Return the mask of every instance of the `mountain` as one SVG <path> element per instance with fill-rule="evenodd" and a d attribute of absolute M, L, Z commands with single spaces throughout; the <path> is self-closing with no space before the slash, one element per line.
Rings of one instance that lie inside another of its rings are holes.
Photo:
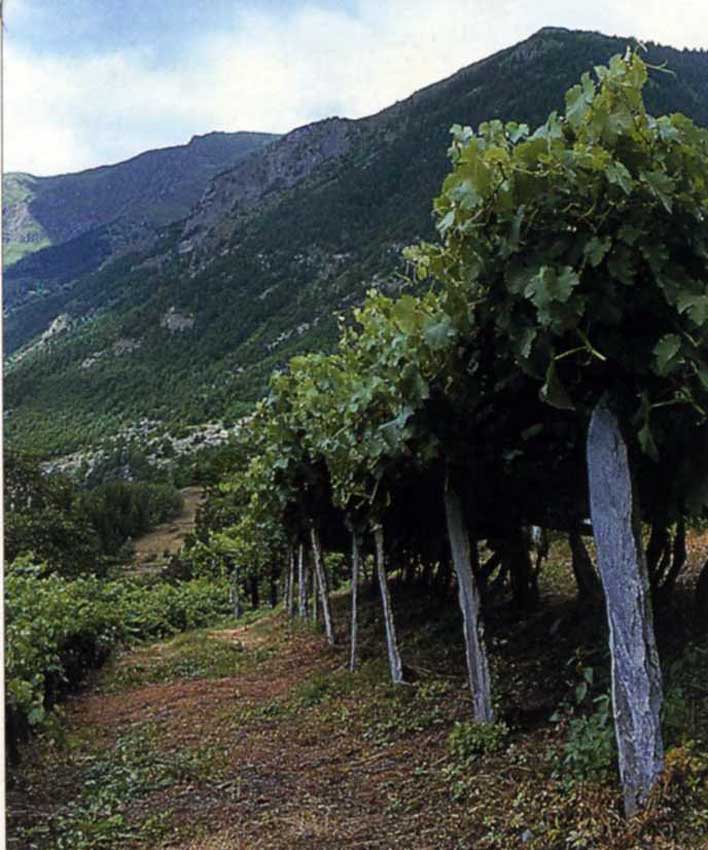
<path fill-rule="evenodd" d="M 196 136 L 186 145 L 150 151 L 117 164 L 95 168 L 78 173 L 47 177 L 38 177 L 23 173 L 9 173 L 3 177 L 3 239 L 6 288 L 6 307 L 19 301 L 36 278 L 64 283 L 87 271 L 93 270 L 112 255 L 129 246 L 150 244 L 158 227 L 185 217 L 215 175 L 234 166 L 242 159 L 278 137 L 272 134 L 243 132 L 237 133 L 214 132 L 203 136 Z"/>
<path fill-rule="evenodd" d="M 245 413 L 266 386 L 268 374 L 297 352 L 330 347 L 337 336 L 337 315 L 359 302 L 370 286 L 396 291 L 406 284 L 399 252 L 407 243 L 434 236 L 430 207 L 448 167 L 449 127 L 455 123 L 475 125 L 492 117 L 540 124 L 551 110 L 562 108 L 564 92 L 586 71 L 626 49 L 627 39 L 547 27 L 523 42 L 476 63 L 373 116 L 355 121 L 333 118 L 292 131 L 214 177 L 188 215 L 160 230 L 158 242 L 123 255 L 23 304 L 6 308 L 6 337 L 17 350 L 8 363 L 5 387 L 7 436 L 19 446 L 45 453 L 63 453 L 97 441 L 145 417 L 170 429 L 214 419 L 232 420 Z M 646 58 L 653 66 L 666 63 L 672 74 L 654 70 L 646 90 L 647 105 L 655 115 L 679 110 L 708 125 L 708 54 L 702 51 L 681 51 L 649 44 Z M 72 241 L 63 247 L 80 257 L 83 247 Z"/>

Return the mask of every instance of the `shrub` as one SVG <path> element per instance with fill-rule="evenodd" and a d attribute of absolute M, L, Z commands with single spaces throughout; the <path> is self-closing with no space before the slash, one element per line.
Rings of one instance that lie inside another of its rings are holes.
<path fill-rule="evenodd" d="M 551 718 L 552 722 L 563 724 L 569 732 L 564 745 L 562 757 L 558 758 L 557 775 L 568 774 L 572 779 L 587 780 L 602 780 L 608 778 L 614 770 L 616 758 L 616 744 L 610 695 L 605 692 L 599 692 L 602 685 L 598 683 L 595 668 L 586 665 L 577 652 L 568 662 L 566 666 L 573 666 L 580 679 L 572 689 L 572 699 L 564 701 Z M 604 684 L 605 676 L 601 674 L 600 678 Z"/>
<path fill-rule="evenodd" d="M 614 772 L 616 743 L 612 719 L 610 698 L 607 694 L 594 698 L 595 709 L 591 714 L 572 718 L 569 722 L 569 733 L 564 749 L 564 765 L 577 779 L 587 779 L 602 780 L 607 778 Z"/>

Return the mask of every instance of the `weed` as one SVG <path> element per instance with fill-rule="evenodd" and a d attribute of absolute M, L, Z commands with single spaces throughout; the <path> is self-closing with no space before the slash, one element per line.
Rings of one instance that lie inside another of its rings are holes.
<path fill-rule="evenodd" d="M 573 687 L 573 699 L 563 703 L 550 720 L 566 726 L 568 731 L 562 757 L 557 757 L 555 775 L 566 783 L 579 780 L 605 781 L 614 774 L 616 758 L 616 747 L 610 695 L 605 692 L 593 697 L 593 690 L 596 686 L 595 668 L 585 666 L 575 658 L 569 663 L 574 663 L 581 680 Z"/>
<path fill-rule="evenodd" d="M 386 744 L 397 738 L 423 731 L 433 726 L 443 724 L 448 720 L 443 701 L 449 690 L 449 686 L 443 682 L 431 681 L 419 685 L 392 689 L 387 685 L 376 694 L 370 706 L 371 714 L 368 718 L 364 736 L 380 744 Z"/>
<path fill-rule="evenodd" d="M 308 708 L 344 695 L 351 693 L 353 685 L 352 677 L 349 673 L 342 671 L 334 673 L 324 671 L 320 671 L 296 688 L 294 698 L 296 706 L 302 708 Z"/>
<path fill-rule="evenodd" d="M 183 680 L 223 678 L 234 675 L 242 669 L 247 656 L 241 644 L 213 638 L 207 631 L 196 631 L 181 635 L 171 641 L 149 649 L 132 653 L 122 660 L 118 660 L 103 679 L 102 690 L 108 693 L 114 693 L 151 684 Z M 251 661 L 258 663 L 254 656 Z"/>
<path fill-rule="evenodd" d="M 448 738 L 448 747 L 450 754 L 456 762 L 467 764 L 480 756 L 490 753 L 498 752 L 504 748 L 509 734 L 508 726 L 504 723 L 489 723 L 461 722 L 457 721 L 454 725 L 453 729 Z"/>
<path fill-rule="evenodd" d="M 568 725 L 569 733 L 565 744 L 563 764 L 577 779 L 604 780 L 609 779 L 614 771 L 615 759 L 615 738 L 611 712 L 610 697 L 605 694 L 595 698 L 593 702 L 595 709 L 590 715 L 571 718 Z"/>
<path fill-rule="evenodd" d="M 213 769 L 213 754 L 210 750 L 160 752 L 155 745 L 155 729 L 149 724 L 143 724 L 140 728 L 120 737 L 112 750 L 93 755 L 85 760 L 78 785 L 81 789 L 80 796 L 68 801 L 43 824 L 24 830 L 22 835 L 28 846 L 56 850 L 92 850 L 97 847 L 118 848 L 137 838 L 154 842 L 164 836 L 170 814 L 166 811 L 140 818 L 135 816 L 133 803 L 155 792 L 181 782 L 197 780 Z"/>

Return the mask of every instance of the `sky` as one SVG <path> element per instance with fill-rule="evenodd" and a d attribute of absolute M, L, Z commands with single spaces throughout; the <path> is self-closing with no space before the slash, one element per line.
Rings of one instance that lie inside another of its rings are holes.
<path fill-rule="evenodd" d="M 487 55 L 522 40 L 544 26 L 562 26 L 651 40 L 681 48 L 708 48 L 708 0 L 466 0 L 55 0 L 4 0 L 3 127 L 4 169 L 42 175 L 63 173 L 119 161 L 148 149 L 186 143 L 192 136 L 214 130 L 283 132 L 332 114 L 355 118 L 371 114 Z"/>

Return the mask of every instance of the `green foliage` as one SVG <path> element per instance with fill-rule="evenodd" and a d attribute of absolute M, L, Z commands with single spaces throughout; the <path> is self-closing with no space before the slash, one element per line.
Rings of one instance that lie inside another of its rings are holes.
<path fill-rule="evenodd" d="M 593 701 L 594 709 L 591 714 L 570 718 L 568 725 L 568 735 L 564 748 L 563 766 L 577 779 L 603 780 L 609 778 L 615 770 L 616 756 L 615 738 L 610 697 L 606 694 L 596 697 Z"/>
<path fill-rule="evenodd" d="M 107 555 L 115 555 L 127 539 L 144 534 L 159 524 L 170 519 L 179 513 L 183 504 L 182 497 L 174 487 L 166 484 L 150 484 L 121 481 L 112 481 L 81 494 L 78 500 L 78 509 L 96 531 L 101 553 Z"/>
<path fill-rule="evenodd" d="M 505 723 L 482 724 L 456 721 L 447 739 L 447 746 L 450 759 L 443 769 L 443 773 L 449 784 L 450 794 L 453 800 L 462 801 L 468 797 L 475 780 L 475 761 L 485 756 L 499 753 L 507 749 L 510 730 Z"/>
<path fill-rule="evenodd" d="M 445 682 L 433 680 L 416 686 L 392 689 L 388 681 L 375 689 L 377 698 L 372 701 L 367 719 L 367 727 L 363 736 L 372 739 L 382 744 L 386 744 L 405 736 L 445 724 L 444 698 L 449 694 L 449 685 Z M 356 675 L 363 678 L 384 672 L 371 665 L 370 669 L 364 669 Z"/>
<path fill-rule="evenodd" d="M 154 725 L 146 723 L 119 737 L 112 749 L 90 754 L 79 767 L 81 796 L 67 801 L 45 822 L 22 832 L 29 846 L 57 850 L 92 850 L 99 847 L 118 847 L 137 840 L 159 843 L 168 833 L 169 811 L 136 815 L 134 808 L 135 801 L 161 792 L 178 783 L 197 782 L 212 771 L 215 754 L 206 748 L 192 750 L 184 748 L 166 753 L 156 746 Z"/>
<path fill-rule="evenodd" d="M 294 697 L 295 707 L 300 708 L 308 708 L 330 700 L 350 694 L 353 690 L 354 683 L 350 674 L 346 673 L 317 673 L 308 680 L 302 683 L 296 690 Z"/>
<path fill-rule="evenodd" d="M 174 586 L 161 583 L 147 585 L 126 581 L 104 582 L 92 576 L 70 580 L 54 574 L 40 579 L 41 568 L 20 563 L 9 568 L 5 580 L 6 630 L 5 661 L 7 705 L 13 730 L 18 735 L 24 725 L 39 726 L 62 694 L 79 683 L 86 672 L 101 663 L 115 645 L 168 636 L 178 631 L 205 625 L 228 613 L 228 590 L 225 584 L 198 580 Z"/>
<path fill-rule="evenodd" d="M 586 411 L 605 393 L 620 401 L 631 416 L 644 451 L 655 456 L 657 447 L 674 439 L 673 431 L 662 427 L 659 409 L 672 406 L 671 425 L 703 422 L 708 404 L 708 368 L 704 357 L 708 342 L 706 271 L 708 239 L 705 222 L 708 211 L 708 133 L 679 113 L 655 119 L 647 113 L 642 97 L 648 70 L 636 51 L 595 69 L 597 83 L 587 74 L 566 95 L 565 115 L 554 113 L 533 133 L 524 125 L 494 121 L 481 124 L 477 132 L 456 125 L 450 151 L 453 167 L 434 206 L 442 245 L 419 247 L 408 252 L 422 278 L 430 275 L 443 281 L 449 293 L 461 293 L 460 308 L 472 312 L 474 328 L 508 371 L 516 369 L 536 382 L 542 399 L 556 408 Z"/>
<path fill-rule="evenodd" d="M 69 481 L 60 476 L 48 477 L 42 474 L 36 461 L 7 451 L 4 458 L 4 540 L 6 561 L 10 563 L 20 555 L 31 553 L 36 561 L 45 563 L 50 570 L 58 570 L 67 576 L 97 569 L 98 547 L 94 530 L 77 503 L 77 495 Z"/>
<path fill-rule="evenodd" d="M 579 657 L 575 656 L 568 662 L 575 665 L 579 680 L 574 686 L 572 699 L 565 702 L 551 718 L 553 722 L 562 724 L 567 730 L 567 735 L 563 748 L 563 756 L 555 773 L 567 780 L 569 774 L 572 779 L 602 781 L 608 779 L 616 770 L 616 744 L 610 695 L 599 692 L 594 668 L 583 664 Z"/>
<path fill-rule="evenodd" d="M 182 506 L 182 497 L 172 485 L 113 481 L 89 490 L 80 491 L 66 478 L 58 474 L 44 475 L 35 459 L 21 456 L 9 451 L 5 458 L 5 550 L 8 563 L 23 555 L 31 555 L 35 562 L 69 577 L 85 573 L 103 573 L 110 559 L 120 557 L 126 541 L 147 531 L 178 513 Z"/>
<path fill-rule="evenodd" d="M 388 517 L 404 486 L 433 471 L 440 460 L 496 483 L 497 494 L 475 493 L 475 529 L 479 537 L 509 531 L 539 512 L 538 489 L 545 489 L 548 514 L 578 514 L 586 503 L 580 446 L 589 410 L 608 393 L 634 431 L 633 448 L 647 452 L 638 469 L 647 493 L 642 506 L 650 518 L 667 510 L 685 512 L 691 483 L 701 470 L 672 475 L 708 408 L 708 382 L 701 378 L 708 327 L 695 299 L 706 297 L 708 134 L 680 115 L 655 119 L 647 113 L 642 96 L 648 70 L 636 51 L 595 68 L 596 83 L 587 75 L 567 94 L 565 115 L 553 112 L 536 131 L 521 123 L 485 122 L 477 129 L 453 127 L 452 169 L 435 204 L 441 243 L 420 245 L 407 251 L 421 278 L 436 277 L 440 288 L 419 297 L 407 292 L 394 299 L 372 290 L 349 326 L 342 321 L 336 352 L 293 357 L 287 370 L 273 373 L 269 398 L 258 404 L 241 437 L 245 447 L 212 515 L 213 530 L 200 541 L 252 577 L 263 577 L 316 528 L 365 526 Z M 659 450 L 665 458 L 663 471 L 653 466 Z M 505 516 L 499 516 L 499 499 L 511 504 Z M 651 497 L 663 488 L 662 501 Z"/>
<path fill-rule="evenodd" d="M 312 456 L 326 462 L 335 503 L 350 510 L 372 509 L 380 511 L 389 497 L 388 491 L 380 486 L 387 470 L 405 455 L 407 461 L 423 464 L 435 456 L 436 444 L 433 437 L 416 429 L 414 413 L 430 396 L 430 381 L 442 371 L 446 354 L 456 342 L 456 330 L 440 306 L 438 297 L 432 293 L 420 299 L 406 294 L 396 301 L 371 291 L 364 307 L 354 312 L 355 326 L 343 329 L 337 353 L 329 357 L 316 355 L 292 360 L 289 373 L 274 378 L 274 392 L 281 409 L 289 403 L 295 431 L 303 434 L 304 444 Z"/>
<path fill-rule="evenodd" d="M 241 670 L 246 657 L 242 644 L 213 636 L 210 631 L 189 630 L 180 634 L 160 646 L 160 652 L 156 653 L 148 647 L 143 651 L 133 651 L 125 657 L 119 657 L 107 674 L 102 675 L 102 691 L 113 693 L 157 683 L 196 679 L 214 679 L 232 676 Z"/>
<path fill-rule="evenodd" d="M 498 752 L 504 749 L 508 741 L 509 729 L 505 723 L 482 724 L 470 722 L 457 722 L 454 726 L 448 738 L 448 747 L 450 754 L 457 763 L 468 763 L 485 754 Z"/>

